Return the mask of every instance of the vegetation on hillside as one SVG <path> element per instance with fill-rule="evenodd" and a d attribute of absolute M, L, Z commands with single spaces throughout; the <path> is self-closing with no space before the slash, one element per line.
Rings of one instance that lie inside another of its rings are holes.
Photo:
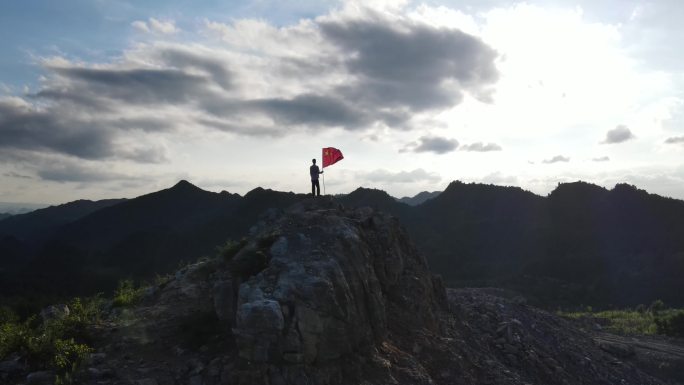
<path fill-rule="evenodd" d="M 139 302 L 143 295 L 146 288 L 141 286 L 136 288 L 134 281 L 130 279 L 126 279 L 119 282 L 117 289 L 115 292 L 113 300 L 113 306 L 120 307 L 130 306 L 134 305 Z"/>
<path fill-rule="evenodd" d="M 32 370 L 52 370 L 56 376 L 56 384 L 67 384 L 73 382 L 73 375 L 92 352 L 93 330 L 102 323 L 106 308 L 133 306 L 139 302 L 148 286 L 142 285 L 136 286 L 133 280 L 121 280 L 111 300 L 107 300 L 101 294 L 85 298 L 75 297 L 65 304 L 48 307 L 46 313 L 39 315 L 35 314 L 23 318 L 8 306 L 0 306 L 0 361 L 17 359 Z"/>
<path fill-rule="evenodd" d="M 39 317 L 35 315 L 23 320 L 6 307 L 0 309 L 0 361 L 18 357 L 30 368 L 48 370 L 53 370 L 56 375 L 56 383 L 71 383 L 73 374 L 93 350 L 90 346 L 92 338 L 90 331 L 91 327 L 101 322 L 101 317 L 105 301 L 101 296 L 86 298 L 75 298 L 68 303 L 64 309 L 51 316 Z"/>
<path fill-rule="evenodd" d="M 582 311 L 565 312 L 559 311 L 559 315 L 567 318 L 592 322 L 613 333 L 625 335 L 664 335 L 674 337 L 684 337 L 684 309 L 665 308 L 662 301 L 656 300 L 648 307 L 640 305 L 633 309 L 607 310 L 603 310 L 597 311 L 589 307 Z"/>

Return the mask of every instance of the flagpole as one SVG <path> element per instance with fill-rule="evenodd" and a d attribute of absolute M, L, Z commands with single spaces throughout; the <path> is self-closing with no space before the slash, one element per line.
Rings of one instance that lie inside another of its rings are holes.
<path fill-rule="evenodd" d="M 324 195 L 326 195 L 325 184 L 325 175 L 323 172 L 322 176 L 323 174 L 323 183 L 324 191 Z"/>

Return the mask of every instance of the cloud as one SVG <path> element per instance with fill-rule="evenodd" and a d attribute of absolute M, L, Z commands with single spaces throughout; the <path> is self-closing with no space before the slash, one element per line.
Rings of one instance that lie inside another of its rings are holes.
<path fill-rule="evenodd" d="M 141 32 L 150 33 L 155 33 L 165 35 L 171 35 L 179 32 L 179 29 L 175 26 L 175 22 L 171 20 L 165 20 L 167 21 L 159 20 L 154 18 L 150 18 L 147 22 L 145 21 L 134 21 L 131 25 L 136 29 Z"/>
<path fill-rule="evenodd" d="M 141 32 L 150 32 L 150 30 L 146 22 L 142 21 L 135 21 L 130 24 L 134 27 L 134 28 Z"/>
<path fill-rule="evenodd" d="M 624 125 L 618 125 L 616 128 L 607 132 L 606 137 L 601 143 L 604 144 L 612 144 L 621 143 L 631 139 L 635 138 L 631 131 Z"/>
<path fill-rule="evenodd" d="M 238 135 L 282 137 L 295 132 L 336 129 L 367 133 L 379 130 L 409 130 L 421 128 L 424 117 L 458 106 L 466 95 L 488 102 L 499 76 L 495 63 L 498 54 L 480 39 L 456 29 L 434 26 L 410 13 L 403 7 L 389 7 L 381 12 L 358 5 L 333 11 L 327 15 L 280 27 L 262 21 L 240 20 L 227 24 L 207 21 L 198 37 L 213 41 L 189 41 L 170 36 L 180 31 L 172 20 L 153 19 L 133 21 L 132 26 L 153 36 L 134 42 L 115 59 L 97 63 L 54 57 L 41 59 L 44 74 L 35 92 L 23 97 L 0 97 L 0 148 L 5 153 L 23 151 L 27 153 L 57 154 L 88 160 L 122 160 L 143 163 L 160 163 L 170 159 L 164 148 L 157 144 L 160 136 L 218 130 Z M 412 151 L 442 154 L 454 150 L 459 143 L 452 139 L 423 137 Z"/>
<path fill-rule="evenodd" d="M 0 143 L 0 148 L 12 153 L 17 150 L 63 154 L 85 159 L 106 159 L 115 158 L 132 160 L 142 162 L 161 162 L 166 159 L 162 148 L 142 142 L 134 146 L 126 145 L 117 138 L 117 132 L 126 119 L 90 115 L 81 110 L 75 110 L 67 108 L 57 109 L 49 107 L 45 108 L 30 104 L 19 98 L 0 98 L 0 135 L 3 139 Z M 132 127 L 141 127 L 147 124 L 142 121 Z"/>
<path fill-rule="evenodd" d="M 77 162 L 66 160 L 50 164 L 46 164 L 37 170 L 38 177 L 43 180 L 63 183 L 66 182 L 106 182 L 111 181 L 124 182 L 138 182 L 142 183 L 145 179 L 144 177 L 130 175 L 114 172 L 103 166 L 99 166 L 85 165 Z"/>
<path fill-rule="evenodd" d="M 232 75 L 228 67 L 228 62 L 212 57 L 211 52 L 204 51 L 200 49 L 191 47 L 167 47 L 167 48 L 154 51 L 158 60 L 173 68 L 185 71 L 198 71 L 208 76 L 211 80 L 216 82 L 225 89 L 230 89 Z"/>
<path fill-rule="evenodd" d="M 459 148 L 460 150 L 464 151 L 479 152 L 500 151 L 503 149 L 498 144 L 492 143 L 483 144 L 482 142 L 476 142 L 469 145 L 464 145 Z"/>
<path fill-rule="evenodd" d="M 64 111 L 63 115 L 55 115 L 49 110 L 30 105 L 22 100 L 15 98 L 0 99 L 0 135 L 3 139 L 0 143 L 0 148 L 21 149 L 39 151 L 45 150 L 68 154 L 83 158 L 92 159 L 112 156 L 111 139 L 110 133 L 97 129 L 97 123 L 87 119 L 76 119 L 70 111 Z"/>
<path fill-rule="evenodd" d="M 245 108 L 267 113 L 277 124 L 292 125 L 305 124 L 310 125 L 320 125 L 330 127 L 340 126 L 351 130 L 362 128 L 367 124 L 369 118 L 342 99 L 328 96 L 311 94 L 303 94 L 290 99 L 266 99 L 250 101 L 244 104 Z"/>
<path fill-rule="evenodd" d="M 667 144 L 679 144 L 684 143 L 684 136 L 681 136 L 677 137 L 671 137 L 666 139 L 665 142 Z"/>
<path fill-rule="evenodd" d="M 382 169 L 378 169 L 370 172 L 358 174 L 359 178 L 365 181 L 372 183 L 399 184 L 424 182 L 433 183 L 438 183 L 442 178 L 437 174 L 428 172 L 421 168 L 410 171 L 393 172 Z"/>
<path fill-rule="evenodd" d="M 459 145 L 458 140 L 434 136 L 424 136 L 419 138 L 417 142 L 410 143 L 399 151 L 402 152 L 407 152 L 409 151 L 418 153 L 427 152 L 432 152 L 436 154 L 443 154 L 451 152 L 457 149 Z"/>
<path fill-rule="evenodd" d="M 603 162 L 610 161 L 610 158 L 608 156 L 604 156 L 602 157 L 597 157 L 592 159 L 592 161 L 597 162 Z"/>
<path fill-rule="evenodd" d="M 187 103 L 193 98 L 206 92 L 207 78 L 180 70 L 171 68 L 161 69 L 144 68 L 130 69 L 111 68 L 113 69 L 91 68 L 77 66 L 66 66 L 62 67 L 53 67 L 52 70 L 71 86 L 71 93 L 78 93 L 82 96 L 91 96 L 95 101 L 99 98 L 113 100 L 133 105 L 142 103 L 147 104 L 176 104 Z M 38 93 L 38 97 L 46 95 Z"/>
<path fill-rule="evenodd" d="M 7 172 L 9 173 L 4 173 L 3 176 L 12 178 L 25 179 L 33 179 L 33 177 L 31 176 L 26 175 L 17 173 L 15 172 Z"/>
<path fill-rule="evenodd" d="M 561 162 L 569 162 L 571 158 L 560 155 L 557 155 L 550 159 L 546 159 L 542 161 L 542 163 L 547 164 L 551 164 Z"/>
<path fill-rule="evenodd" d="M 490 94 L 488 87 L 498 80 L 498 73 L 494 64 L 497 53 L 477 38 L 455 29 L 438 28 L 401 17 L 389 17 L 369 10 L 364 18 L 355 19 L 324 18 L 319 23 L 324 38 L 346 53 L 344 63 L 347 70 L 354 78 L 350 86 L 342 86 L 337 89 L 348 98 L 375 106 L 394 108 L 407 108 L 413 111 L 420 111 L 450 107 L 460 103 L 464 92 L 469 92 L 481 100 L 489 100 Z"/>

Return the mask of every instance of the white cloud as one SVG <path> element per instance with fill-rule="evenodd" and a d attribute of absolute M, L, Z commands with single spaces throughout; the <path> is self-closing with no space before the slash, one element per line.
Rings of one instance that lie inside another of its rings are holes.
<path fill-rule="evenodd" d="M 160 20 L 155 18 L 151 18 L 147 21 L 140 21 L 140 20 L 132 22 L 131 25 L 137 30 L 141 32 L 150 33 L 154 33 L 164 35 L 172 35 L 178 33 L 180 30 L 175 26 L 175 21 L 171 20 Z"/>
<path fill-rule="evenodd" d="M 139 20 L 131 23 L 132 27 L 141 32 L 150 32 L 150 30 L 146 22 L 144 21 L 139 21 Z"/>

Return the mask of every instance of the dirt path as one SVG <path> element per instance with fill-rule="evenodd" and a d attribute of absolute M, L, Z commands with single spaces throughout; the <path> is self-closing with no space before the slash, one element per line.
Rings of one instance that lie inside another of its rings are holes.
<path fill-rule="evenodd" d="M 623 336 L 606 333 L 598 333 L 593 337 L 597 345 L 620 360 L 630 362 L 644 371 L 660 378 L 669 380 L 671 384 L 684 384 L 684 340 L 659 336 Z"/>
<path fill-rule="evenodd" d="M 602 333 L 594 337 L 594 340 L 600 343 L 614 343 L 630 346 L 634 349 L 636 354 L 643 350 L 655 352 L 668 355 L 678 359 L 684 360 L 684 341 L 682 341 L 660 337 L 640 336 L 622 336 L 605 333 Z"/>

